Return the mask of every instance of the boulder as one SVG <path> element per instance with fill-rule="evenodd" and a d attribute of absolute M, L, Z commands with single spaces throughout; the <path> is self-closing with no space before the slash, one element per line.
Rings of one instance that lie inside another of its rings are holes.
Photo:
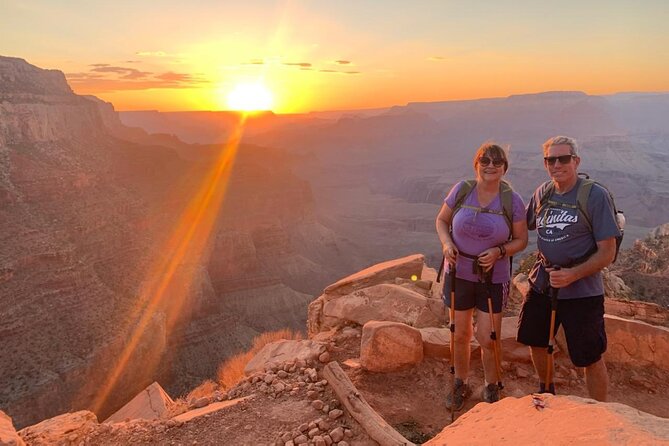
<path fill-rule="evenodd" d="M 324 294 L 332 296 L 337 295 L 346 295 L 363 288 L 373 285 L 385 282 L 394 282 L 395 278 L 400 277 L 410 279 L 415 275 L 417 279 L 421 278 L 425 259 L 422 254 L 415 254 L 409 256 L 377 264 L 340 280 L 324 289 Z"/>
<path fill-rule="evenodd" d="M 360 360 L 361 366 L 368 371 L 377 372 L 387 372 L 400 370 L 419 363 L 423 360 L 423 344 L 420 331 L 405 324 L 395 322 L 379 321 L 369 321 L 363 327 L 363 332 L 361 341 Z"/>
<path fill-rule="evenodd" d="M 79 411 L 77 412 L 63 414 L 43 421 L 37 424 L 22 429 L 19 433 L 26 443 L 32 446 L 41 446 L 65 444 L 80 444 L 88 434 L 94 430 L 99 423 L 95 414 L 89 411 Z"/>
<path fill-rule="evenodd" d="M 277 365 L 289 362 L 295 362 L 299 360 L 305 361 L 310 360 L 317 360 L 321 353 L 326 352 L 326 344 L 310 340 L 282 340 L 265 345 L 249 362 L 243 372 L 248 376 L 258 372 L 264 371 L 268 365 Z"/>
<path fill-rule="evenodd" d="M 502 347 L 503 360 L 513 362 L 523 362 L 528 363 L 532 361 L 528 347 L 516 341 L 518 317 L 504 317 L 502 320 L 502 328 L 500 336 Z M 420 329 L 424 348 L 424 355 L 428 357 L 437 357 L 446 359 L 450 359 L 450 332 L 448 328 L 433 328 L 429 327 Z M 480 355 L 480 346 L 473 335 L 470 346 L 471 346 L 472 355 Z"/>
<path fill-rule="evenodd" d="M 665 371 L 669 371 L 669 328 L 651 325 L 641 321 L 632 320 L 610 315 L 605 315 L 605 320 L 608 343 L 605 359 L 610 362 L 633 365 L 640 367 L 652 366 Z"/>
<path fill-rule="evenodd" d="M 443 325 L 445 318 L 444 304 L 441 300 L 431 299 L 398 285 L 390 284 L 379 284 L 327 301 L 323 304 L 321 331 L 333 327 L 346 325 L 352 322 L 362 325 L 371 320 L 401 322 L 418 328 Z"/>
<path fill-rule="evenodd" d="M 531 357 L 529 347 L 516 341 L 516 339 L 518 328 L 518 316 L 512 317 L 502 317 L 502 327 L 500 336 L 502 347 L 502 356 L 505 361 L 514 362 L 522 362 L 531 363 Z"/>
<path fill-rule="evenodd" d="M 605 310 L 607 314 L 618 316 L 623 318 L 640 320 L 655 325 L 661 325 L 665 326 L 669 325 L 669 311 L 657 304 L 649 302 L 610 298 L 607 297 L 605 301 Z"/>
<path fill-rule="evenodd" d="M 503 445 L 558 444 L 563 445 L 576 444 L 619 445 L 656 445 L 669 443 L 669 420 L 649 414 L 619 403 L 602 403 L 589 399 L 572 396 L 555 396 L 543 393 L 542 397 L 545 405 L 543 409 L 535 408 L 531 394 L 521 398 L 508 397 L 494 404 L 480 403 L 441 431 L 438 435 L 423 445 L 428 446 L 441 446 L 458 444 L 477 445 Z"/>
<path fill-rule="evenodd" d="M 322 331 L 327 330 L 332 327 L 324 325 L 323 312 L 324 305 L 329 301 L 352 293 L 357 290 L 383 283 L 394 283 L 397 278 L 411 279 L 414 275 L 416 280 L 421 278 L 425 265 L 424 255 L 417 254 L 385 262 L 375 265 L 340 280 L 326 288 L 323 294 L 309 304 L 308 308 L 307 331 L 310 338 Z"/>
<path fill-rule="evenodd" d="M 423 345 L 423 352 L 425 357 L 432 357 L 450 359 L 450 330 L 446 328 L 428 327 L 419 329 L 421 334 Z"/>
<path fill-rule="evenodd" d="M 18 434 L 13 426 L 12 419 L 7 415 L 4 412 L 0 411 L 0 446 L 25 446 L 25 442 L 23 440 Z"/>
<path fill-rule="evenodd" d="M 157 382 L 154 382 L 137 395 L 129 402 L 103 422 L 108 423 L 116 423 L 125 421 L 127 419 L 148 419 L 148 420 L 164 418 L 170 407 L 174 402 L 171 398 Z"/>

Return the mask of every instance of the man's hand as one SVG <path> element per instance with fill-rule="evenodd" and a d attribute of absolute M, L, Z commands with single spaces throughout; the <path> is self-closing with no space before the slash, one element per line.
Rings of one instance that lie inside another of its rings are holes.
<path fill-rule="evenodd" d="M 554 288 L 562 288 L 566 287 L 572 283 L 579 279 L 579 278 L 575 271 L 571 268 L 563 268 L 559 269 L 550 268 L 546 268 L 546 270 L 549 274 L 550 280 L 550 286 Z"/>

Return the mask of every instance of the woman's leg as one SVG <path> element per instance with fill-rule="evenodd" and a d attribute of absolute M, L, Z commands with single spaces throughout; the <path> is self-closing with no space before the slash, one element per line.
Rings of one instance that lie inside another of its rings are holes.
<path fill-rule="evenodd" d="M 461 311 L 455 310 L 455 317 L 455 377 L 460 379 L 466 382 L 469 373 L 471 352 L 470 345 L 473 333 L 472 317 L 474 308 Z"/>
<path fill-rule="evenodd" d="M 484 372 L 484 376 L 487 383 L 496 383 L 502 379 L 497 374 L 497 370 L 493 346 L 493 342 L 491 338 L 491 326 L 489 313 L 477 308 L 476 327 L 476 338 L 481 347 L 481 355 Z M 501 329 L 502 313 L 493 313 L 494 324 L 498 339 L 501 339 Z M 501 361 L 502 352 L 500 347 L 500 361 Z"/>

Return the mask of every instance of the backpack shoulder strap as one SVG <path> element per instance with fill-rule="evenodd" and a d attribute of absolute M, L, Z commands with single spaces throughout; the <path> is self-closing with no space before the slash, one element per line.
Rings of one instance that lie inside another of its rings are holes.
<path fill-rule="evenodd" d="M 455 203 L 452 214 L 453 215 L 461 208 L 466 198 L 471 192 L 477 184 L 476 180 L 471 179 L 463 181 L 461 186 L 457 193 Z"/>
<path fill-rule="evenodd" d="M 510 235 L 513 234 L 513 190 L 508 182 L 504 181 L 501 181 L 500 186 L 500 198 L 502 205 L 502 209 L 506 222 L 509 227 Z"/>
<path fill-rule="evenodd" d="M 587 210 L 587 204 L 592 187 L 596 182 L 588 178 L 582 178 L 581 183 L 577 192 L 577 203 L 578 209 L 584 217 L 587 224 L 590 230 L 592 230 L 592 222 Z"/>
<path fill-rule="evenodd" d="M 537 190 L 534 197 L 535 201 L 535 214 L 539 215 L 542 210 L 547 204 L 554 191 L 555 187 L 554 183 L 551 181 L 547 181 L 542 184 Z"/>

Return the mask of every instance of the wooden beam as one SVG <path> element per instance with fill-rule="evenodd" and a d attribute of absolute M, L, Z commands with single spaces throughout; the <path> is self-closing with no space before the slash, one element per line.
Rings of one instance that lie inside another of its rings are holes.
<path fill-rule="evenodd" d="M 325 366 L 323 370 L 323 374 L 339 399 L 353 417 L 365 430 L 372 439 L 379 443 L 380 446 L 415 446 L 415 444 L 406 439 L 382 418 L 365 400 L 336 361 L 332 361 Z"/>

